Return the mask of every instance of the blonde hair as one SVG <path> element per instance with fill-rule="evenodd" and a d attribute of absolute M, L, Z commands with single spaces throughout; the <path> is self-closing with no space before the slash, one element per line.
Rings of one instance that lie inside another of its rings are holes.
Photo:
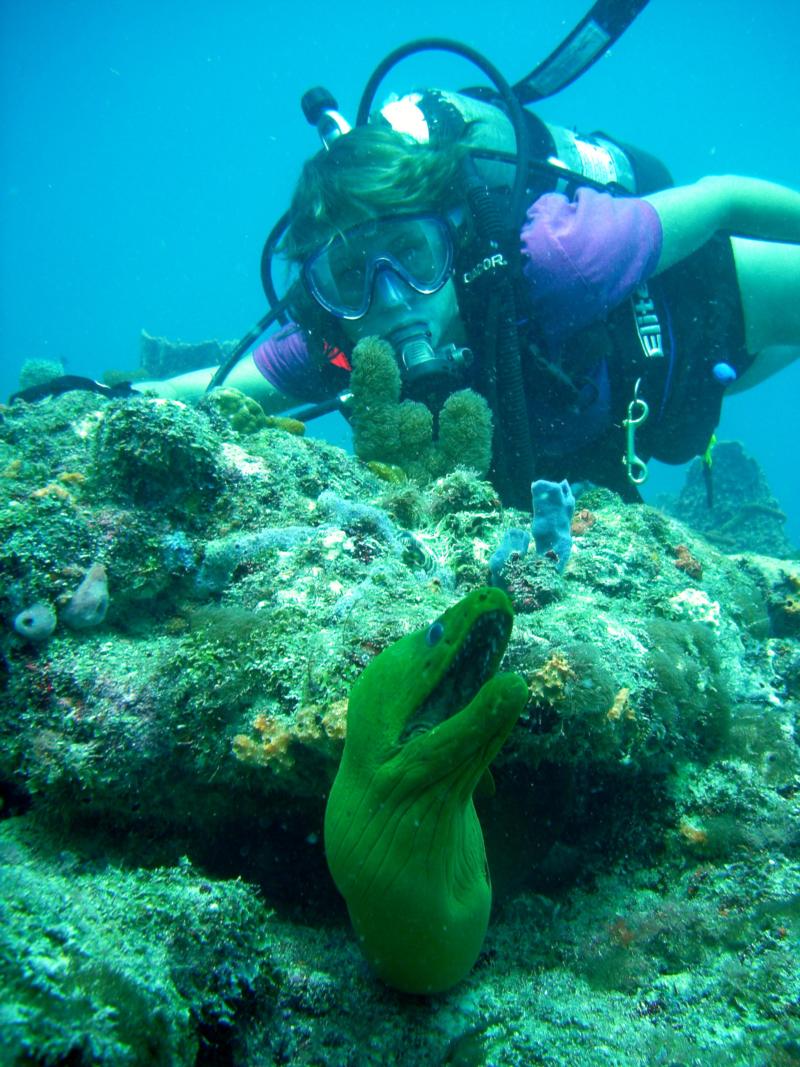
<path fill-rule="evenodd" d="M 280 250 L 289 260 L 301 261 L 335 234 L 365 220 L 400 211 L 445 211 L 460 202 L 459 166 L 468 149 L 462 141 L 436 147 L 421 143 L 388 127 L 363 126 L 337 138 L 328 150 L 321 151 L 305 163 L 292 199 L 289 225 Z"/>

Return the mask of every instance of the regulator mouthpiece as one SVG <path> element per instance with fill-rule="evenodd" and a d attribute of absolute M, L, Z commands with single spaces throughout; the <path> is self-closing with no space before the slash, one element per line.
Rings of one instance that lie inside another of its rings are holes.
<path fill-rule="evenodd" d="M 472 362 L 471 349 L 450 344 L 433 349 L 428 331 L 420 331 L 390 339 L 396 350 L 405 392 L 415 399 L 442 402 L 453 390 L 464 387 L 468 369 Z"/>

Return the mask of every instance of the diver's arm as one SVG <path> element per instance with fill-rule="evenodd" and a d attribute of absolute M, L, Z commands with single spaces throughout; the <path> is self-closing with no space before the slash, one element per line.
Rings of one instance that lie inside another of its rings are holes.
<path fill-rule="evenodd" d="M 661 221 L 663 237 L 662 248 L 655 273 L 659 273 L 693 253 L 717 232 L 726 232 L 737 236 L 789 243 L 800 242 L 800 192 L 760 179 L 735 176 L 704 177 L 691 185 L 662 190 L 644 197 L 655 209 Z"/>
<path fill-rule="evenodd" d="M 248 355 L 238 363 L 225 380 L 224 386 L 237 389 L 256 400 L 268 414 L 281 411 L 299 405 L 302 401 L 288 396 L 279 391 L 265 378 L 254 364 L 252 356 Z M 164 398 L 178 400 L 188 404 L 196 404 L 202 397 L 217 367 L 211 367 L 193 371 L 164 380 L 155 380 L 134 383 L 133 388 L 137 391 Z"/>

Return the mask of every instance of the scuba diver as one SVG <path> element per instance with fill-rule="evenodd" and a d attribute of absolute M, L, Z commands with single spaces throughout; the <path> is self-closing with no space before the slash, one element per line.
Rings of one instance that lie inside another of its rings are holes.
<path fill-rule="evenodd" d="M 800 192 L 747 177 L 707 177 L 685 187 L 668 187 L 641 195 L 618 195 L 578 181 L 568 192 L 541 191 L 527 179 L 525 214 L 511 223 L 508 185 L 498 178 L 487 209 L 502 216 L 487 250 L 479 210 L 469 200 L 481 197 L 503 161 L 474 159 L 488 141 L 497 148 L 498 108 L 457 94 L 429 91 L 393 101 L 372 121 L 336 136 L 304 166 L 293 197 L 281 250 L 300 275 L 290 300 L 291 320 L 240 362 L 226 380 L 274 411 L 343 394 L 347 391 L 352 347 L 363 337 L 378 335 L 395 347 L 406 394 L 436 407 L 449 392 L 469 385 L 489 398 L 495 416 L 495 440 L 508 467 L 498 475 L 507 501 L 527 499 L 532 477 L 589 481 L 612 488 L 635 500 L 650 457 L 677 464 L 705 452 L 719 418 L 723 393 L 747 388 L 772 374 L 800 350 L 800 329 Z M 198 372 L 151 386 L 183 399 L 201 395 L 211 372 Z M 518 362 L 517 379 L 504 383 L 501 345 L 510 346 Z M 667 186 L 668 175 L 640 154 L 658 182 Z M 523 441 L 508 442 L 510 408 L 511 416 Z M 514 143 L 509 127 L 498 140 Z"/>
<path fill-rule="evenodd" d="M 594 482 L 637 501 L 650 457 L 672 464 L 708 453 L 725 393 L 749 389 L 800 354 L 800 193 L 760 179 L 724 175 L 675 188 L 666 167 L 647 153 L 602 134 L 581 135 L 538 119 L 525 105 L 549 97 L 583 73 L 622 34 L 648 0 L 599 0 L 549 56 L 513 87 L 480 52 L 439 38 L 412 42 L 387 55 L 369 79 L 352 128 L 325 89 L 310 90 L 302 106 L 324 145 L 303 167 L 289 210 L 272 229 L 262 255 L 262 282 L 271 308 L 223 365 L 160 381 L 135 383 L 133 389 L 191 402 L 224 382 L 255 398 L 269 414 L 312 402 L 296 415 L 306 419 L 347 405 L 352 350 L 360 339 L 376 335 L 393 345 L 406 397 L 425 401 L 435 414 L 449 393 L 470 386 L 485 397 L 494 415 L 492 479 L 505 502 L 528 508 L 533 478 Z M 491 85 L 457 93 L 427 88 L 373 108 L 377 87 L 397 62 L 426 49 L 456 53 L 479 67 Z M 280 300 L 271 276 L 276 250 L 292 265 L 291 285 Z M 278 320 L 280 330 L 263 340 L 267 326 Z"/>
<path fill-rule="evenodd" d="M 512 247 L 482 258 L 462 254 L 473 238 L 460 175 L 465 141 L 433 146 L 386 127 L 356 127 L 306 164 L 293 199 L 284 250 L 301 272 L 308 300 L 298 306 L 297 320 L 254 350 L 255 366 L 280 393 L 316 400 L 346 387 L 347 355 L 359 338 L 378 334 L 396 349 L 408 395 L 425 399 L 426 373 L 453 389 L 470 385 L 490 395 L 493 375 L 485 368 L 487 324 L 496 336 L 505 326 L 488 315 L 493 257 L 516 261 L 515 309 L 521 371 L 518 387 L 524 397 L 536 477 L 591 481 L 627 492 L 623 431 L 629 406 L 645 396 L 651 409 L 630 462 L 648 456 L 680 463 L 705 450 L 718 421 L 725 388 L 745 388 L 777 370 L 776 345 L 800 345 L 800 243 L 800 218 L 800 194 L 753 178 L 719 177 L 638 197 L 617 197 L 581 186 L 570 200 L 562 193 L 545 193 L 532 201 Z M 495 411 L 496 435 L 504 434 L 504 397 Z M 414 346 L 421 346 L 428 358 L 417 367 Z M 521 478 L 527 488 L 535 473 L 531 464 Z"/>

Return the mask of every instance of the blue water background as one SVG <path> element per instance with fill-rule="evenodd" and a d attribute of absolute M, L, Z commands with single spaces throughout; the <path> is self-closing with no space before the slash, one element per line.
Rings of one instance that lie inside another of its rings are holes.
<path fill-rule="evenodd" d="M 589 0 L 546 3 L 409 0 L 400 5 L 345 3 L 206 2 L 6 0 L 0 7 L 0 77 L 2 86 L 0 328 L 0 397 L 13 390 L 25 358 L 63 358 L 72 373 L 100 376 L 105 368 L 137 366 L 140 329 L 175 339 L 238 338 L 265 312 L 257 268 L 264 236 L 285 205 L 303 158 L 317 149 L 316 136 L 300 116 L 299 96 L 314 83 L 329 87 L 352 117 L 364 82 L 384 52 L 415 36 L 440 35 L 458 38 L 482 50 L 515 81 L 546 55 L 588 8 Z M 544 118 L 585 131 L 600 129 L 661 156 L 681 183 L 708 173 L 746 173 L 800 186 L 800 5 L 771 0 L 756 5 L 739 0 L 654 0 L 605 59 L 575 84 L 537 109 Z M 740 438 L 760 461 L 789 516 L 789 535 L 800 544 L 800 502 L 796 439 L 800 365 L 754 391 L 727 403 L 720 436 Z M 431 56 L 401 66 L 385 88 L 402 91 L 420 84 L 474 85 L 474 71 L 449 59 Z M 652 476 L 648 495 L 680 486 L 681 473 L 662 467 Z M 317 424 L 317 429 L 337 434 L 336 424 Z"/>

